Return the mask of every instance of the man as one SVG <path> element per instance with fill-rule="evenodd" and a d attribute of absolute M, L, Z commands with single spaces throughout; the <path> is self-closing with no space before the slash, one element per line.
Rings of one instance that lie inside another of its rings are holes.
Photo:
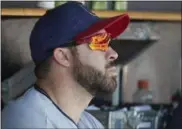
<path fill-rule="evenodd" d="M 129 23 L 129 18 L 126 14 L 103 20 L 96 16 L 80 3 L 76 2 L 69 2 L 54 9 L 47 11 L 45 15 L 38 20 L 33 29 L 30 38 L 30 46 L 32 58 L 36 65 L 35 72 L 37 79 L 36 84 L 27 91 L 18 99 L 9 103 L 2 112 L 2 129 L 9 128 L 103 128 L 100 122 L 84 110 L 88 105 L 92 98 L 97 94 L 102 95 L 110 93 L 114 91 L 116 87 L 116 68 L 112 65 L 114 60 L 116 60 L 118 56 L 116 52 L 109 46 L 110 40 L 121 34 L 127 27 Z"/>

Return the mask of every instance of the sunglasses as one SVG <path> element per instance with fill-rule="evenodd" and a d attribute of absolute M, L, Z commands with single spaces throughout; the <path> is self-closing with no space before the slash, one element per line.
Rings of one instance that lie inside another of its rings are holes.
<path fill-rule="evenodd" d="M 87 43 L 89 44 L 89 48 L 92 50 L 97 50 L 106 51 L 108 50 L 111 39 L 111 35 L 108 33 L 98 33 L 100 34 L 95 34 L 89 37 L 84 38 L 74 41 L 76 40 L 71 41 L 67 43 L 65 43 L 67 44 L 59 47 L 71 47 L 76 46 L 81 44 L 85 44 Z M 54 49 L 51 49 L 48 51 L 53 52 Z"/>
<path fill-rule="evenodd" d="M 100 50 L 104 51 L 108 50 L 110 41 L 111 41 L 111 35 L 108 33 L 100 33 L 98 34 L 92 35 L 92 36 L 81 39 L 76 42 L 80 43 L 78 44 L 89 43 L 89 46 L 91 50 Z"/>

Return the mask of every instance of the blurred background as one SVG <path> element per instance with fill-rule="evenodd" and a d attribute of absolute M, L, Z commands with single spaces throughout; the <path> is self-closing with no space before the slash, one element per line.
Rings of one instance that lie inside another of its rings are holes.
<path fill-rule="evenodd" d="M 118 72 L 117 89 L 114 94 L 101 98 L 98 95 L 90 104 L 91 108 L 88 110 L 91 112 L 107 127 L 114 128 L 125 128 L 121 122 L 129 123 L 131 128 L 138 128 L 142 120 L 137 124 L 133 119 L 137 116 L 132 116 L 132 113 L 136 110 L 133 106 L 149 106 L 147 107 L 140 107 L 141 110 L 150 108 L 148 115 L 146 115 L 148 121 L 155 123 L 155 126 L 151 126 L 147 125 L 142 127 L 151 128 L 166 127 L 170 120 L 172 111 L 176 108 L 182 95 L 181 76 L 181 1 L 149 1 L 151 2 L 143 1 L 80 1 L 102 18 L 106 18 L 124 13 L 128 13 L 131 18 L 131 23 L 124 33 L 113 40 L 113 48 L 119 53 L 119 57 L 117 61 Z M 30 56 L 29 43 L 29 36 L 33 26 L 40 16 L 44 14 L 46 10 L 53 8 L 68 1 L 1 1 L 1 74 L 2 100 L 5 104 L 30 86 L 35 82 L 35 77 L 33 71 L 34 65 Z M 134 121 L 128 121 L 125 116 L 122 115 L 123 112 L 128 112 L 127 118 Z M 150 117 L 160 120 L 157 124 L 154 120 L 155 119 L 149 120 Z M 118 110 L 122 113 L 118 116 L 114 112 Z M 159 117 L 163 112 L 163 116 Z"/>

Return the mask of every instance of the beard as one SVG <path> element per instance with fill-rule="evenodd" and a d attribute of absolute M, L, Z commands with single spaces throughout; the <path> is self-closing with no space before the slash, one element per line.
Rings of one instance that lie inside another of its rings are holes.
<path fill-rule="evenodd" d="M 74 57 L 73 62 L 74 62 L 73 67 L 73 75 L 75 80 L 93 96 L 98 96 L 96 95 L 102 96 L 106 96 L 114 92 L 116 88 L 116 76 L 109 76 L 107 72 L 103 73 L 101 70 L 97 70 L 97 69 L 89 65 L 84 64 L 80 61 L 77 53 L 74 53 Z M 106 69 L 112 66 L 111 63 L 105 66 Z"/>

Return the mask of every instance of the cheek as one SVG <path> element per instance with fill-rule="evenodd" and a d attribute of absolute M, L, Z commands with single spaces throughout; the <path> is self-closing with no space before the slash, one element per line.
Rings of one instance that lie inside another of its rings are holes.
<path fill-rule="evenodd" d="M 105 71 L 105 61 L 104 56 L 92 56 L 94 57 L 89 57 L 93 59 L 90 61 L 90 64 L 99 70 L 104 71 Z"/>
<path fill-rule="evenodd" d="M 104 72 L 105 70 L 105 63 L 106 65 L 105 57 L 106 56 L 102 55 L 103 54 L 95 51 L 96 52 L 91 51 L 93 52 L 89 54 L 84 56 L 81 56 L 81 61 L 82 63 L 93 67 L 99 70 Z"/>
<path fill-rule="evenodd" d="M 93 67 L 101 71 L 105 72 L 106 59 L 105 58 L 105 53 L 100 51 L 96 51 L 90 50 L 91 49 L 87 46 L 83 44 L 84 45 L 80 45 L 78 49 L 80 61 L 84 64 L 82 65 L 88 65 Z"/>

